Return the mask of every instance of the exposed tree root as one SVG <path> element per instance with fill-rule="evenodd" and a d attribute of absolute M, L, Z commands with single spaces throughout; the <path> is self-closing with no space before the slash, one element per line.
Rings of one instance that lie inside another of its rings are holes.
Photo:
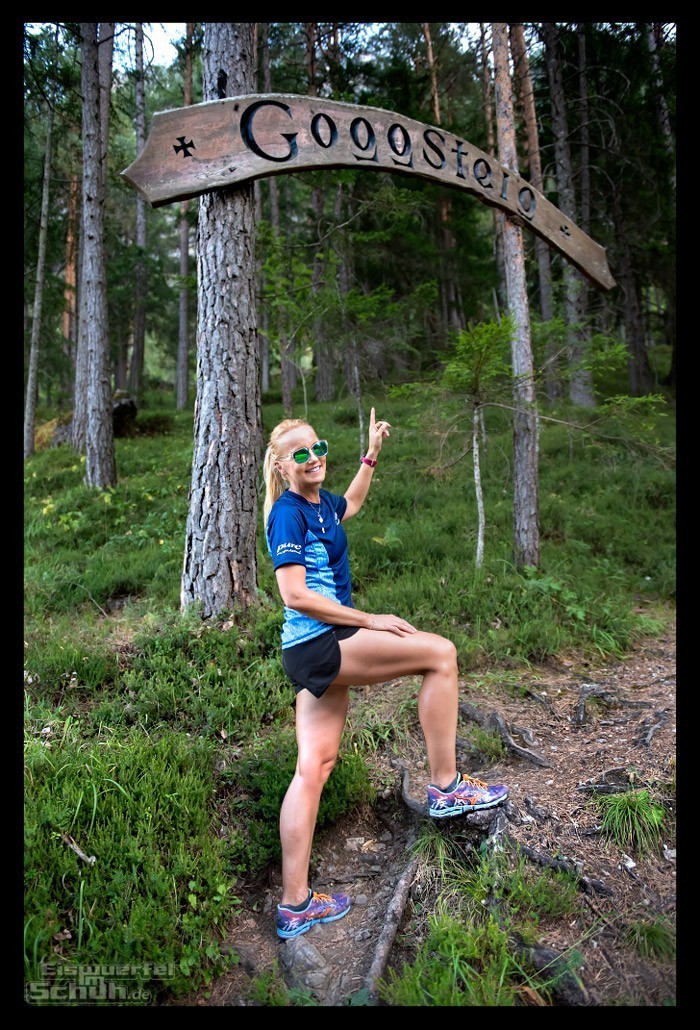
<path fill-rule="evenodd" d="M 576 863 L 566 858 L 554 858 L 509 838 L 510 843 L 515 851 L 522 854 L 537 865 L 559 871 L 564 871 L 572 875 L 585 893 L 594 893 L 606 895 L 611 895 L 615 893 L 601 881 L 584 876 L 580 872 Z"/>
<path fill-rule="evenodd" d="M 459 702 L 459 713 L 466 718 L 477 723 L 484 729 L 489 731 L 494 729 L 498 731 L 502 741 L 509 750 L 520 757 L 529 761 L 541 767 L 548 768 L 549 764 L 546 759 L 535 751 L 522 747 L 516 743 L 508 729 L 504 719 L 496 712 L 485 712 L 467 702 Z"/>
<path fill-rule="evenodd" d="M 630 700 L 622 698 L 611 692 L 603 686 L 593 683 L 585 683 L 580 686 L 579 698 L 575 708 L 573 724 L 581 727 L 586 721 L 586 702 L 591 698 L 598 698 L 610 706 L 642 708 L 651 706 L 648 701 Z"/>
<path fill-rule="evenodd" d="M 376 1004 L 377 998 L 377 983 L 384 974 L 398 928 L 402 920 L 410 889 L 413 882 L 418 864 L 418 858 L 414 857 L 405 868 L 396 885 L 384 919 L 384 925 L 376 946 L 373 958 L 366 980 L 366 987 L 372 1004 Z"/>
<path fill-rule="evenodd" d="M 458 823 L 461 830 L 466 825 L 476 830 L 489 830 L 486 845 L 492 850 L 508 846 L 516 853 L 521 853 L 537 864 L 573 874 L 581 888 L 587 893 L 612 894 L 611 890 L 599 881 L 581 875 L 575 864 L 567 859 L 555 859 L 516 842 L 508 833 L 509 820 L 506 806 L 466 814 L 458 820 L 445 820 L 449 823 Z M 551 980 L 551 991 L 558 1004 L 568 1006 L 583 1006 L 590 1003 L 589 994 L 583 982 L 571 969 L 565 957 L 555 949 L 538 945 L 526 944 L 516 935 L 512 940 L 513 952 L 522 964 Z M 376 1003 L 376 983 L 386 967 L 397 929 L 402 917 L 417 863 L 415 858 L 406 868 L 398 882 L 387 915 L 385 927 L 379 940 L 367 982 L 371 1000 Z M 407 767 L 401 766 L 401 795 L 405 804 L 416 817 L 427 818 L 426 807 L 415 801 L 409 794 L 410 774 Z M 498 922 L 498 904 L 492 897 L 488 907 Z"/>
<path fill-rule="evenodd" d="M 664 727 L 668 719 L 668 713 L 665 709 L 654 713 L 655 722 L 649 727 L 644 726 L 643 729 L 645 730 L 635 743 L 635 746 L 644 746 L 649 747 L 655 734 Z"/>

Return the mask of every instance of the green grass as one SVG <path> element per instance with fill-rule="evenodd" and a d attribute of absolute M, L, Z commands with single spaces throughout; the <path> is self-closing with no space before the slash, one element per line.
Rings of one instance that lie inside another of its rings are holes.
<path fill-rule="evenodd" d="M 625 938 L 628 944 L 632 947 L 644 958 L 663 961 L 673 961 L 676 956 L 676 933 L 671 924 L 662 918 L 652 919 L 641 919 L 633 921 L 626 927 Z"/>
<path fill-rule="evenodd" d="M 664 807 L 657 802 L 648 790 L 642 789 L 613 794 L 602 794 L 595 797 L 592 803 L 600 814 L 602 833 L 620 847 L 628 849 L 640 855 L 659 850 L 667 816 Z"/>
<path fill-rule="evenodd" d="M 161 964 L 168 974 L 142 979 L 154 997 L 195 989 L 222 969 L 224 924 L 238 907 L 238 890 L 279 860 L 277 811 L 295 762 L 291 692 L 281 669 L 279 651 L 280 601 L 262 532 L 257 543 L 259 605 L 245 614 L 226 612 L 204 624 L 195 610 L 178 611 L 192 447 L 192 415 L 154 410 L 166 432 L 115 441 L 119 483 L 109 491 L 90 491 L 83 485 L 83 463 L 67 445 L 37 453 L 25 463 L 25 845 L 27 977 L 36 979 L 45 962 Z M 483 567 L 475 568 L 477 516 L 469 457 L 450 464 L 465 448 L 470 428 L 461 398 L 447 398 L 440 409 L 417 400 L 376 393 L 365 400 L 393 424 L 365 508 L 347 525 L 357 607 L 397 614 L 456 641 L 462 674 L 505 679 L 515 670 L 563 652 L 605 656 L 623 655 L 639 637 L 661 631 L 675 604 L 675 478 L 670 456 L 674 427 L 672 408 L 658 424 L 656 449 L 590 439 L 555 423 L 542 422 L 540 476 L 541 561 L 537 569 L 515 569 L 512 560 L 512 430 L 506 411 L 486 411 L 487 440 L 481 459 L 487 524 Z M 483 925 L 470 934 L 446 920 L 436 924 L 434 946 L 447 939 L 456 982 L 435 983 L 415 1004 L 512 1004 L 514 965 L 500 931 Z M 379 747 L 396 750 L 417 725 L 415 704 L 408 704 L 390 720 L 370 708 L 347 729 L 343 752 L 324 792 L 319 823 L 330 824 L 350 808 L 373 800 L 372 755 Z M 327 488 L 342 492 L 356 472 L 360 446 L 354 402 L 309 405 L 310 422 L 330 440 Z M 542 919 L 548 904 L 565 903 L 566 885 L 553 880 L 543 894 L 520 873 L 508 890 L 513 918 L 537 895 Z M 262 407 L 266 433 L 283 416 L 279 399 Z M 495 758 L 495 742 L 483 734 L 472 741 L 474 748 Z M 472 869 L 461 893 L 482 887 L 485 873 Z M 260 995 L 283 1004 L 274 984 L 259 984 Z M 403 998 L 425 988 L 425 977 L 416 977 Z M 95 863 L 89 865 L 65 842 L 69 838 Z M 518 915 L 522 935 L 537 927 Z"/>
<path fill-rule="evenodd" d="M 414 849 L 421 859 L 418 879 L 425 889 L 439 898 L 434 911 L 422 915 L 420 902 L 414 904 L 415 919 L 407 924 L 402 942 L 412 955 L 400 968 L 390 969 L 379 985 L 380 997 L 386 1004 L 398 1006 L 521 1007 L 535 997 L 540 1005 L 551 1005 L 557 982 L 561 977 L 576 977 L 582 959 L 576 950 L 564 955 L 556 967 L 539 973 L 525 967 L 521 945 L 537 944 L 549 920 L 571 919 L 577 910 L 578 889 L 573 876 L 559 871 L 536 870 L 521 857 L 513 856 L 504 848 L 489 849 L 485 843 L 477 853 L 457 827 L 448 834 L 431 825 L 420 834 Z"/>
<path fill-rule="evenodd" d="M 25 751 L 26 803 L 25 813 L 26 949 L 27 972 L 31 980 L 41 979 L 38 962 L 55 956 L 52 942 L 60 938 L 81 963 L 129 963 L 143 966 L 150 961 L 173 970 L 169 986 L 180 991 L 194 968 L 224 968 L 219 930 L 238 905 L 233 878 L 227 868 L 225 843 L 211 832 L 211 805 L 213 798 L 211 744 L 177 734 L 155 740 L 142 731 L 133 731 L 128 738 L 105 732 L 98 740 L 85 735 L 80 720 L 66 716 L 38 729 L 39 722 L 29 720 Z M 89 860 L 81 859 L 68 843 L 73 840 Z"/>

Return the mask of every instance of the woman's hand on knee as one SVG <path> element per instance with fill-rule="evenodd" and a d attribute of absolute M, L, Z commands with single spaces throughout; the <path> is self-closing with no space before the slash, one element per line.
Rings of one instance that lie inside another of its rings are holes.
<path fill-rule="evenodd" d="M 373 631 L 380 631 L 389 632 L 402 637 L 417 632 L 417 629 L 404 619 L 392 614 L 383 614 L 381 615 L 374 615 L 369 629 Z"/>

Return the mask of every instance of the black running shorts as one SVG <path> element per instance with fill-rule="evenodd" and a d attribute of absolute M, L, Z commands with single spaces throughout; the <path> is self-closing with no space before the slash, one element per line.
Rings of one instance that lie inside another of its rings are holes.
<path fill-rule="evenodd" d="M 338 625 L 306 642 L 282 649 L 282 667 L 291 681 L 297 693 L 303 689 L 307 689 L 319 699 L 336 677 L 340 667 L 341 657 L 338 641 L 353 636 L 360 627 Z"/>

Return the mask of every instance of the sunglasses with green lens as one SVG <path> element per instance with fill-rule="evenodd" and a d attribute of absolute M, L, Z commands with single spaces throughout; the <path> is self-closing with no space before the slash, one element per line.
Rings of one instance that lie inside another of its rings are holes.
<path fill-rule="evenodd" d="M 286 458 L 292 458 L 294 462 L 301 465 L 307 462 L 310 458 L 312 453 L 319 458 L 326 456 L 328 452 L 328 440 L 319 440 L 310 448 L 305 446 L 295 450 Z"/>

